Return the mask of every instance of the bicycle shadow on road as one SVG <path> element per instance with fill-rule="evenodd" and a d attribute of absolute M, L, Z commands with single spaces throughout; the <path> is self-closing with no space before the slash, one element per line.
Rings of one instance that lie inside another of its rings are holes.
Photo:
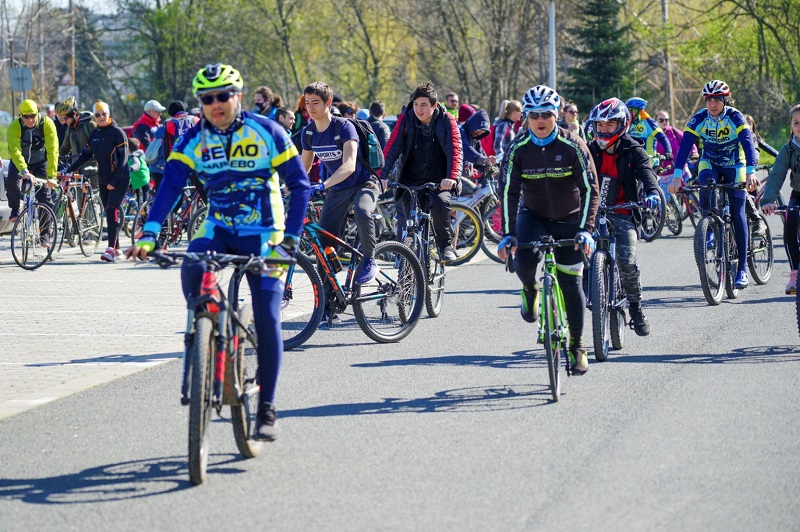
<path fill-rule="evenodd" d="M 18 500 L 33 504 L 93 504 L 156 496 L 191 488 L 193 484 L 189 481 L 187 460 L 185 456 L 175 456 L 129 461 L 89 468 L 79 472 L 52 477 L 21 479 L 12 479 L 0 478 L 0 500 Z M 243 474 L 246 471 L 233 465 L 246 459 L 234 454 L 213 454 L 209 457 L 208 474 Z"/>
<path fill-rule="evenodd" d="M 464 354 L 443 356 L 402 359 L 390 359 L 374 362 L 368 362 L 352 364 L 351 367 L 364 368 L 370 368 L 400 366 L 411 366 L 415 365 L 424 366 L 475 366 L 507 369 L 520 368 L 546 368 L 546 361 L 543 348 L 538 350 L 523 350 L 514 352 L 510 355 L 506 354 L 501 355 L 481 354 Z"/>
<path fill-rule="evenodd" d="M 167 360 L 178 359 L 183 358 L 183 352 L 174 352 L 170 353 L 155 353 L 139 355 L 125 354 L 121 354 L 103 355 L 98 357 L 73 359 L 65 361 L 51 362 L 38 362 L 25 364 L 24 367 L 49 367 L 66 366 L 76 364 L 107 365 L 111 365 L 123 363 L 145 364 Z"/>
<path fill-rule="evenodd" d="M 325 417 L 403 413 L 482 412 L 530 408 L 550 404 L 552 396 L 548 384 L 516 384 L 512 385 L 500 385 L 485 387 L 481 386 L 440 391 L 429 397 L 405 399 L 401 398 L 386 398 L 371 402 L 335 404 L 283 411 L 279 412 L 282 419 L 296 417 Z"/>
<path fill-rule="evenodd" d="M 626 363 L 655 363 L 678 364 L 752 364 L 800 362 L 800 347 L 796 346 L 782 345 L 784 346 L 758 346 L 738 348 L 726 353 L 708 354 L 694 354 L 636 355 L 611 355 L 608 361 Z"/>

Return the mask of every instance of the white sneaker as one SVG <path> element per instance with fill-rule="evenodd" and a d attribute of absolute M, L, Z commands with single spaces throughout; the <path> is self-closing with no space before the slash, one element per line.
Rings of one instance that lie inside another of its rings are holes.
<path fill-rule="evenodd" d="M 789 274 L 789 281 L 786 286 L 785 291 L 786 295 L 792 295 L 796 294 L 797 290 L 797 284 L 798 270 L 792 270 Z"/>
<path fill-rule="evenodd" d="M 116 261 L 116 257 L 117 257 L 115 250 L 112 248 L 107 248 L 105 252 L 101 254 L 100 259 L 103 261 L 113 263 Z"/>

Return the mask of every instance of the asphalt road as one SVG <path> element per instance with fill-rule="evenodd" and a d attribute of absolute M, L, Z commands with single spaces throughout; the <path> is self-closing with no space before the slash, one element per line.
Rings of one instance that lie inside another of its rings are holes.
<path fill-rule="evenodd" d="M 184 325 L 177 272 L 127 264 L 103 265 L 77 257 L 29 274 L 9 264 L 10 256 L 0 247 L 3 307 L 30 300 L 25 320 L 5 310 L 0 318 L 3 361 L 25 352 L 36 364 L 14 363 L 20 395 L 35 401 L 35 380 L 48 378 L 44 368 L 81 366 L 88 390 L 65 393 L 72 376 L 41 384 L 61 397 L 0 420 L 0 530 L 207 530 L 240 527 L 277 530 L 793 530 L 800 521 L 800 425 L 795 407 L 800 401 L 800 352 L 793 300 L 783 295 L 788 267 L 778 234 L 774 277 L 766 286 L 750 286 L 737 298 L 709 308 L 701 293 L 687 230 L 683 235 L 641 245 L 639 255 L 652 334 L 644 339 L 627 333 L 625 348 L 603 363 L 591 362 L 587 376 L 566 379 L 560 403 L 551 402 L 543 350 L 534 343 L 535 328 L 519 319 L 519 281 L 488 260 L 449 271 L 444 311 L 439 319 L 424 319 L 407 339 L 397 344 L 377 345 L 360 332 L 351 316 L 333 331 L 317 331 L 304 348 L 286 354 L 277 398 L 282 436 L 253 461 L 239 458 L 228 419 L 212 423 L 212 452 L 207 483 L 192 488 L 186 467 L 187 409 L 179 404 L 180 332 Z M 53 336 L 16 335 L 35 321 L 39 331 L 61 331 Z M 80 323 L 81 336 L 68 336 Z"/>

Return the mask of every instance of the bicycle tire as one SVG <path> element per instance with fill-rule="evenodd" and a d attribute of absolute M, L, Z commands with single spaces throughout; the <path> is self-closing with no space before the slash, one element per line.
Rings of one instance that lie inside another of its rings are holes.
<path fill-rule="evenodd" d="M 213 384 L 213 365 L 215 332 L 214 324 L 211 318 L 206 315 L 201 315 L 196 319 L 194 337 L 189 353 L 192 359 L 188 446 L 189 477 L 192 484 L 199 485 L 205 481 L 209 452 L 210 437 L 209 430 L 212 408 L 211 396 Z"/>
<path fill-rule="evenodd" d="M 27 270 L 34 270 L 40 267 L 49 260 L 58 237 L 58 230 L 54 212 L 45 204 L 33 203 L 30 208 L 26 207 L 20 213 L 12 228 L 11 241 L 12 256 L 16 264 Z M 49 243 L 41 234 L 49 226 L 52 230 Z M 30 217 L 31 222 L 27 223 Z"/>
<path fill-rule="evenodd" d="M 695 191 L 690 191 L 685 197 L 686 205 L 686 209 L 688 213 L 688 217 L 694 229 L 702 217 L 700 209 L 699 194 Z"/>
<path fill-rule="evenodd" d="M 200 227 L 207 217 L 208 209 L 208 205 L 202 205 L 196 212 L 192 214 L 187 229 L 187 236 L 189 241 L 193 240 L 194 235 Z"/>
<path fill-rule="evenodd" d="M 665 214 L 665 224 L 670 232 L 675 236 L 681 235 L 683 225 L 681 211 L 675 195 L 671 195 L 670 199 L 667 203 Z"/>
<path fill-rule="evenodd" d="M 558 402 L 560 398 L 560 369 L 561 341 L 556 330 L 556 322 L 558 311 L 555 297 L 553 293 L 552 280 L 549 276 L 546 276 L 543 283 L 543 288 L 544 308 L 542 314 L 544 335 L 543 340 L 547 360 L 549 381 L 551 393 L 554 402 Z"/>
<path fill-rule="evenodd" d="M 484 237 L 481 243 L 481 247 L 484 253 L 492 260 L 498 263 L 505 263 L 496 253 L 497 245 L 502 238 L 499 231 L 501 230 L 500 221 L 499 203 L 492 198 L 487 202 L 490 206 L 485 208 L 483 216 Z"/>
<path fill-rule="evenodd" d="M 226 380 L 233 377 L 234 371 L 242 390 L 242 395 L 230 406 L 233 430 L 237 447 L 244 458 L 251 458 L 258 456 L 263 446 L 263 442 L 252 439 L 258 405 L 260 388 L 257 379 L 257 372 L 258 364 L 256 347 L 247 341 L 247 336 L 239 325 L 234 325 L 234 334 L 236 339 L 234 360 L 231 364 L 231 357 L 226 357 Z M 240 321 L 255 339 L 256 334 L 252 306 L 248 304 L 243 304 L 238 311 Z"/>
<path fill-rule="evenodd" d="M 451 227 L 453 231 L 453 239 L 452 244 L 459 258 L 448 263 L 449 265 L 456 266 L 464 264 L 474 258 L 481 249 L 481 243 L 483 240 L 483 223 L 482 218 L 475 209 L 465 204 L 454 201 L 451 205 Z"/>
<path fill-rule="evenodd" d="M 134 219 L 131 237 L 132 245 L 135 246 L 138 239 L 140 238 L 151 207 L 154 200 L 150 199 L 141 205 Z"/>
<path fill-rule="evenodd" d="M 714 218 L 707 216 L 700 220 L 695 231 L 694 240 L 694 250 L 695 260 L 698 267 L 702 291 L 705 298 L 709 305 L 719 305 L 722 299 L 726 276 L 725 261 L 721 254 L 721 228 Z M 716 245 L 711 249 L 707 244 L 707 231 L 712 231 Z"/>
<path fill-rule="evenodd" d="M 641 225 L 642 227 L 642 236 L 645 241 L 650 242 L 660 237 L 662 231 L 665 223 L 665 208 L 666 200 L 663 192 L 659 187 L 658 193 L 660 200 L 659 205 L 652 209 L 643 209 Z"/>
<path fill-rule="evenodd" d="M 438 317 L 441 313 L 445 291 L 445 285 L 446 271 L 445 266 L 439 259 L 438 253 L 435 248 L 435 244 L 431 242 L 428 248 L 428 255 L 425 261 L 426 286 L 425 301 L 426 311 L 429 317 L 434 318 Z"/>
<path fill-rule="evenodd" d="M 66 208 L 64 204 L 59 200 L 54 211 L 57 222 L 56 226 L 58 230 L 58 237 L 51 254 L 50 260 L 54 260 L 58 258 L 62 249 L 67 236 L 69 225 L 70 225 L 69 216 L 65 211 Z"/>
<path fill-rule="evenodd" d="M 374 252 L 374 257 L 379 267 L 379 274 L 370 283 L 354 284 L 352 305 L 355 317 L 362 331 L 371 339 L 380 343 L 396 342 L 407 336 L 418 323 L 422 310 L 426 287 L 426 279 L 419 261 L 413 251 L 402 243 L 388 241 L 377 243 Z M 396 310 L 397 316 L 392 315 Z"/>
<path fill-rule="evenodd" d="M 624 341 L 625 329 L 627 325 L 624 312 L 623 310 L 611 310 L 609 319 L 610 331 L 610 339 L 612 348 L 616 351 L 622 349 L 624 345 Z"/>
<path fill-rule="evenodd" d="M 78 219 L 78 241 L 82 254 L 87 257 L 91 256 L 95 253 L 102 235 L 103 224 L 102 207 L 100 200 L 96 197 L 92 196 L 87 201 L 85 206 Z"/>
<path fill-rule="evenodd" d="M 299 347 L 309 339 L 317 329 L 324 312 L 325 298 L 323 283 L 315 266 L 303 253 L 296 253 L 296 263 L 288 270 L 281 307 L 281 328 L 285 351 Z"/>
<path fill-rule="evenodd" d="M 595 359 L 599 362 L 605 362 L 608 356 L 610 335 L 609 310 L 609 282 L 610 266 L 607 261 L 606 251 L 599 250 L 594 253 L 590 272 L 591 278 L 591 287 L 590 294 L 592 305 L 592 327 Z"/>
<path fill-rule="evenodd" d="M 726 266 L 725 291 L 727 298 L 734 299 L 738 297 L 739 293 L 739 289 L 735 287 L 735 280 L 738 270 L 738 248 L 736 243 L 732 226 L 730 225 L 725 233 L 726 237 Z"/>
<path fill-rule="evenodd" d="M 764 285 L 770 280 L 774 262 L 774 252 L 770 229 L 765 216 L 761 212 L 759 214 L 765 227 L 765 232 L 764 236 L 755 235 L 750 231 L 750 239 L 748 249 L 748 268 L 755 283 L 759 285 Z"/>

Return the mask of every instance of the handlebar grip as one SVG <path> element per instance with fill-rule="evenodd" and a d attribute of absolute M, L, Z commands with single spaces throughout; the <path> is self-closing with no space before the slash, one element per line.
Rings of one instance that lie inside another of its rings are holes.
<path fill-rule="evenodd" d="M 513 257 L 510 249 L 509 247 L 505 263 L 506 271 L 510 272 L 511 273 L 515 273 L 515 269 L 513 263 Z"/>

